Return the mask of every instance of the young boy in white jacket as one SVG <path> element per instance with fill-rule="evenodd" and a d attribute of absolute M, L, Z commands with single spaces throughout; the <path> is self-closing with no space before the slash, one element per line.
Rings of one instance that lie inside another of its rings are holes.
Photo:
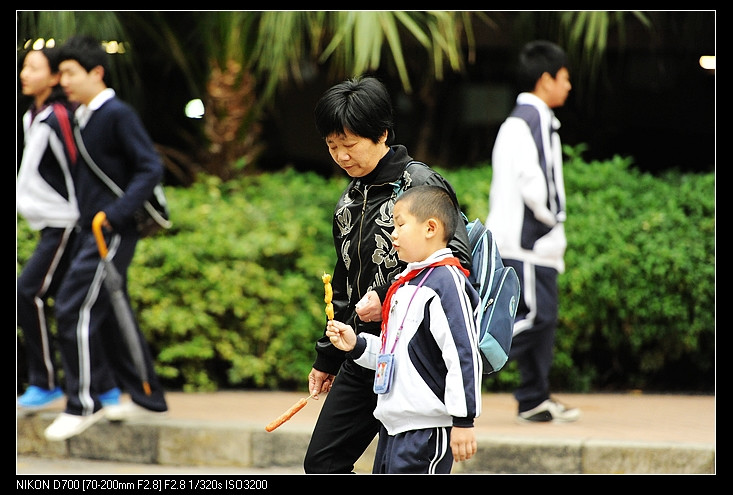
<path fill-rule="evenodd" d="M 374 388 L 379 397 L 374 415 L 382 424 L 372 473 L 450 473 L 453 462 L 470 459 L 478 449 L 472 422 L 480 415 L 482 363 L 477 342 L 476 312 L 479 296 L 468 280 L 468 274 L 447 245 L 460 219 L 452 200 L 443 188 L 432 186 L 416 186 L 405 191 L 396 201 L 393 212 L 394 219 L 393 246 L 401 260 L 408 262 L 407 268 L 390 288 L 383 304 L 381 337 L 365 333 L 355 334 L 351 326 L 335 320 L 329 320 L 326 333 L 335 346 L 350 353 L 357 364 L 376 370 Z"/>

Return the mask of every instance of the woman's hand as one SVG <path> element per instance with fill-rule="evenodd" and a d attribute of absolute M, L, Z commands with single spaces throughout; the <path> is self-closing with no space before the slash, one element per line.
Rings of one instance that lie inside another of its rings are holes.
<path fill-rule="evenodd" d="M 308 377 L 310 395 L 317 400 L 319 393 L 325 393 L 329 392 L 333 383 L 335 376 L 324 372 L 320 371 L 313 368 Z"/>
<path fill-rule="evenodd" d="M 355 310 L 359 318 L 364 322 L 378 322 L 382 321 L 382 304 L 379 297 L 375 291 L 369 291 L 364 296 L 355 306 Z"/>

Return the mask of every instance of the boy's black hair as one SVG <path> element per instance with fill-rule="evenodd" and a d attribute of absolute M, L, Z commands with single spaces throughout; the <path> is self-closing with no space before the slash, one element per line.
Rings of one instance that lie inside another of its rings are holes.
<path fill-rule="evenodd" d="M 517 78 L 518 88 L 520 92 L 529 92 L 533 91 L 538 80 L 546 72 L 555 78 L 559 70 L 564 67 L 568 68 L 567 56 L 564 50 L 557 44 L 543 40 L 538 40 L 527 43 L 522 49 L 519 55 L 517 71 Z"/>
<path fill-rule="evenodd" d="M 67 60 L 73 60 L 77 62 L 88 72 L 100 65 L 104 70 L 104 80 L 107 81 L 109 70 L 109 61 L 107 53 L 98 40 L 93 37 L 84 35 L 78 35 L 70 38 L 61 46 L 59 56 L 61 62 Z"/>
<path fill-rule="evenodd" d="M 458 224 L 459 217 L 453 200 L 446 190 L 441 187 L 432 185 L 422 185 L 412 187 L 406 190 L 398 197 L 397 202 L 407 201 L 408 212 L 422 222 L 431 217 L 435 218 L 444 225 L 444 240 L 447 244 L 452 238 Z"/>
<path fill-rule="evenodd" d="M 369 139 L 377 143 L 386 130 L 388 133 L 386 142 L 388 146 L 394 141 L 393 118 L 393 109 L 389 93 L 383 84 L 378 80 L 372 77 L 350 79 L 333 86 L 322 95 L 315 107 L 315 124 L 320 135 L 323 139 L 335 133 L 340 134 L 347 130 L 358 136 Z"/>

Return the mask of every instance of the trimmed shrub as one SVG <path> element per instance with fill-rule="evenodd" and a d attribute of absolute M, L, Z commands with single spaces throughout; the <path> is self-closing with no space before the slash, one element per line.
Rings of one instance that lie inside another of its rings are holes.
<path fill-rule="evenodd" d="M 287 389 L 306 390 L 316 339 L 322 335 L 325 323 L 322 274 L 333 270 L 335 255 L 331 235 L 331 219 L 335 203 L 348 182 L 347 177 L 325 178 L 316 174 L 284 170 L 224 182 L 204 174 L 190 188 L 166 188 L 173 224 L 171 231 L 140 241 L 129 274 L 129 292 L 138 320 L 156 358 L 157 370 L 167 388 L 188 391 L 210 391 L 231 388 Z M 552 375 L 553 389 L 576 392 L 638 388 L 647 390 L 713 392 L 715 369 L 715 174 L 698 175 L 669 172 L 657 177 L 631 169 L 631 159 L 616 157 L 604 162 L 583 162 L 580 148 L 566 148 L 567 234 L 566 272 L 560 276 L 560 317 Z M 487 218 L 491 170 L 488 164 L 479 167 L 439 171 L 453 184 L 468 218 Z M 20 217 L 17 224 L 17 272 L 32 252 L 38 237 Z M 495 391 L 511 390 L 519 380 L 516 366 L 512 363 L 485 381 L 484 388 Z M 19 349 L 19 385 L 24 379 L 22 345 Z"/>

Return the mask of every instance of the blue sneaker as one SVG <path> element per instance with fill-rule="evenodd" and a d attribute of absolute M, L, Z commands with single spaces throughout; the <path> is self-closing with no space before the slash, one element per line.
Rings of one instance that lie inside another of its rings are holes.
<path fill-rule="evenodd" d="M 32 410 L 40 409 L 45 407 L 64 396 L 63 391 L 59 386 L 52 390 L 47 390 L 40 387 L 31 385 L 28 388 L 24 394 L 18 398 L 18 406 L 25 409 Z"/>
<path fill-rule="evenodd" d="M 99 399 L 103 407 L 114 405 L 119 405 L 120 401 L 121 392 L 119 388 L 115 387 L 100 395 Z"/>

